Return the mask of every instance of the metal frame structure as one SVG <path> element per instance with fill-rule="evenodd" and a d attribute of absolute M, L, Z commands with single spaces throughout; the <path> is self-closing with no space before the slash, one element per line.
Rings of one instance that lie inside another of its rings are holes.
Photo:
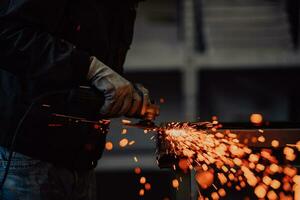
<path fill-rule="evenodd" d="M 277 52 L 271 52 L 265 51 L 261 52 L 251 51 L 243 51 L 243 52 L 231 50 L 224 52 L 212 52 L 208 50 L 202 53 L 197 52 L 195 42 L 195 33 L 196 29 L 195 20 L 195 1 L 204 1 L 202 0 L 182 0 L 183 10 L 183 22 L 182 31 L 184 36 L 184 40 L 181 49 L 177 51 L 172 50 L 170 46 L 170 51 L 164 54 L 165 57 L 161 59 L 152 59 L 157 55 L 161 55 L 160 49 L 151 49 L 151 56 L 147 55 L 148 54 L 129 57 L 127 64 L 127 70 L 135 72 L 140 71 L 158 71 L 177 70 L 182 73 L 182 91 L 184 95 L 184 100 L 185 120 L 192 121 L 197 118 L 197 113 L 199 112 L 197 94 L 199 86 L 199 72 L 203 69 L 239 69 L 252 67 L 255 68 L 281 68 L 287 65 L 290 67 L 300 67 L 300 51 L 290 51 L 284 50 Z M 133 46 L 133 51 L 128 53 L 130 54 L 140 53 L 135 51 Z"/>

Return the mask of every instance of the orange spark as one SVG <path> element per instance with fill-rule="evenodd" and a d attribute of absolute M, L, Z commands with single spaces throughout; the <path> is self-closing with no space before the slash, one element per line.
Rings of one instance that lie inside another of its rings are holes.
<path fill-rule="evenodd" d="M 140 174 L 141 172 L 141 168 L 137 167 L 134 169 L 135 174 Z"/>
<path fill-rule="evenodd" d="M 278 197 L 276 193 L 272 190 L 268 192 L 267 195 L 268 199 L 270 200 L 274 200 L 278 199 Z"/>
<path fill-rule="evenodd" d="M 250 116 L 250 121 L 255 124 L 261 124 L 263 120 L 263 118 L 261 114 L 255 114 L 255 113 Z"/>
<path fill-rule="evenodd" d="M 120 141 L 119 143 L 120 147 L 126 147 L 128 143 L 128 139 L 125 138 L 121 140 Z"/>
<path fill-rule="evenodd" d="M 173 189 L 174 188 L 178 188 L 179 186 L 179 181 L 177 179 L 173 179 L 172 182 Z"/>
<path fill-rule="evenodd" d="M 226 191 L 222 188 L 221 187 L 218 191 L 218 193 L 221 197 L 225 197 L 226 195 Z"/>
<path fill-rule="evenodd" d="M 210 186 L 211 186 L 214 180 L 214 177 L 213 172 L 209 171 L 198 171 L 195 176 L 195 178 L 197 182 L 200 186 L 202 189 L 206 189 Z"/>
<path fill-rule="evenodd" d="M 144 196 L 145 192 L 144 189 L 140 189 L 139 194 L 140 196 Z"/>
<path fill-rule="evenodd" d="M 150 190 L 151 188 L 151 184 L 150 183 L 146 183 L 145 186 L 145 190 Z"/>
<path fill-rule="evenodd" d="M 279 141 L 277 140 L 273 140 L 271 143 L 272 147 L 276 148 L 279 147 Z"/>
<path fill-rule="evenodd" d="M 127 134 L 127 129 L 122 129 L 121 135 L 122 134 L 124 134 L 122 135 Z"/>
<path fill-rule="evenodd" d="M 255 189 L 254 192 L 257 197 L 262 199 L 266 196 L 267 192 L 266 188 L 262 185 L 258 185 Z"/>
<path fill-rule="evenodd" d="M 146 182 L 146 178 L 145 177 L 141 177 L 140 179 L 140 183 L 143 184 L 147 183 Z"/>
<path fill-rule="evenodd" d="M 111 151 L 113 148 L 113 143 L 111 142 L 106 142 L 105 146 L 106 150 Z"/>

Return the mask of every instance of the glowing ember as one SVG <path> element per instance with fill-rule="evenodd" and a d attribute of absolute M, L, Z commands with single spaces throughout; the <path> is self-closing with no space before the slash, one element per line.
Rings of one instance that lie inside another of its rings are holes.
<path fill-rule="evenodd" d="M 217 187 L 230 187 L 238 191 L 245 189 L 253 188 L 254 194 L 260 199 L 300 199 L 300 182 L 300 176 L 297 175 L 297 169 L 289 164 L 283 165 L 279 164 L 279 160 L 273 153 L 274 149 L 251 150 L 246 144 L 239 141 L 238 135 L 228 130 L 219 131 L 217 127 L 219 124 L 216 119 L 214 123 L 209 123 L 204 126 L 199 127 L 197 123 L 171 123 L 166 126 L 164 130 L 159 131 L 160 135 L 168 146 L 168 153 L 175 155 L 179 160 L 178 165 L 181 170 L 186 172 L 190 169 L 195 169 L 196 173 L 195 178 L 199 187 L 204 190 L 213 191 L 207 196 L 200 194 L 198 199 L 204 200 L 207 199 L 219 199 L 226 196 L 226 189 Z M 297 153 L 295 149 L 300 149 L 300 140 L 296 145 L 290 144 L 282 150 L 287 163 L 295 160 Z M 261 135 L 265 132 L 259 128 L 260 136 L 250 138 L 246 138 L 247 141 L 265 143 L 267 135 Z M 252 115 L 252 122 L 259 125 L 263 120 L 261 115 Z M 278 151 L 280 145 L 278 140 L 273 140 L 270 145 Z M 178 188 L 179 182 L 175 178 L 172 183 L 173 188 Z"/>
<path fill-rule="evenodd" d="M 227 183 L 227 179 L 225 175 L 222 173 L 218 173 L 218 178 L 221 184 L 223 185 Z"/>
<path fill-rule="evenodd" d="M 261 129 L 257 130 L 261 133 L 264 133 L 264 130 Z"/>
<path fill-rule="evenodd" d="M 105 147 L 105 149 L 109 151 L 113 149 L 113 143 L 111 142 L 106 142 Z"/>
<path fill-rule="evenodd" d="M 265 141 L 265 137 L 264 136 L 260 136 L 259 138 L 258 136 L 258 141 L 262 143 L 266 142 Z"/>
<path fill-rule="evenodd" d="M 126 125 L 127 124 L 131 124 L 131 122 L 132 121 L 123 119 L 122 121 L 123 122 L 121 123 Z"/>
<path fill-rule="evenodd" d="M 146 182 L 146 178 L 145 177 L 141 177 L 140 179 L 140 183 L 143 184 L 147 183 Z"/>
<path fill-rule="evenodd" d="M 268 192 L 267 195 L 268 199 L 270 200 L 274 200 L 278 199 L 278 197 L 276 193 L 272 190 Z"/>
<path fill-rule="evenodd" d="M 177 179 L 173 179 L 172 182 L 173 189 L 174 188 L 178 188 L 179 186 L 179 181 Z"/>
<path fill-rule="evenodd" d="M 273 179 L 270 185 L 272 188 L 276 190 L 277 188 L 278 190 L 281 185 L 281 183 L 277 180 L 275 179 L 274 181 Z"/>
<path fill-rule="evenodd" d="M 293 182 L 296 184 L 300 185 L 300 175 L 297 175 L 293 177 Z"/>
<path fill-rule="evenodd" d="M 120 141 L 119 143 L 120 147 L 126 147 L 128 143 L 128 139 L 125 138 L 121 140 Z"/>
<path fill-rule="evenodd" d="M 218 200 L 219 198 L 219 196 L 217 192 L 213 192 L 211 195 L 211 198 L 214 200 Z"/>
<path fill-rule="evenodd" d="M 291 184 L 287 183 L 284 183 L 283 186 L 283 190 L 289 192 L 287 191 L 291 191 L 292 187 L 291 189 Z"/>
<path fill-rule="evenodd" d="M 270 185 L 272 181 L 272 179 L 270 177 L 266 176 L 264 176 L 263 179 L 263 183 L 267 185 Z"/>
<path fill-rule="evenodd" d="M 297 175 L 297 168 L 286 166 L 288 167 L 285 167 L 283 171 L 284 173 L 285 174 L 290 177 L 293 177 Z"/>
<path fill-rule="evenodd" d="M 259 156 L 255 154 L 251 154 L 249 157 L 249 161 L 255 163 L 257 163 L 259 160 Z"/>
<path fill-rule="evenodd" d="M 121 135 L 122 134 L 127 134 L 127 129 L 122 129 Z"/>
<path fill-rule="evenodd" d="M 140 196 L 144 196 L 145 192 L 144 189 L 140 189 L 139 194 Z"/>
<path fill-rule="evenodd" d="M 196 173 L 195 178 L 198 183 L 202 189 L 206 189 L 213 184 L 214 178 L 213 172 L 209 171 L 200 171 Z"/>
<path fill-rule="evenodd" d="M 286 158 L 286 160 L 293 161 L 297 158 L 296 157 L 294 149 L 293 149 L 290 147 L 285 147 L 283 152 Z"/>
<path fill-rule="evenodd" d="M 166 133 L 171 136 L 178 137 L 179 140 L 183 140 L 184 138 L 181 137 L 183 136 L 187 136 L 187 132 L 183 129 L 169 129 L 171 130 L 166 130 Z"/>
<path fill-rule="evenodd" d="M 141 172 L 141 168 L 137 167 L 134 169 L 135 174 L 140 174 Z"/>
<path fill-rule="evenodd" d="M 178 165 L 181 170 L 186 173 L 187 173 L 187 172 L 189 168 L 189 164 L 190 166 L 188 159 L 183 159 L 185 158 L 181 159 L 180 158 Z"/>
<path fill-rule="evenodd" d="M 145 185 L 145 190 L 150 190 L 151 188 L 151 184 L 147 183 Z"/>
<path fill-rule="evenodd" d="M 267 191 L 266 187 L 262 185 L 258 185 L 255 189 L 254 191 L 255 195 L 259 198 L 264 198 L 266 196 L 267 192 Z"/>
<path fill-rule="evenodd" d="M 250 121 L 255 124 L 261 124 L 263 120 L 263 118 L 261 114 L 252 114 L 250 117 Z"/>
<path fill-rule="evenodd" d="M 276 148 L 279 147 L 279 141 L 277 140 L 273 140 L 271 143 L 272 147 Z"/>
<path fill-rule="evenodd" d="M 222 188 L 218 190 L 218 194 L 222 197 L 226 196 L 226 191 Z"/>

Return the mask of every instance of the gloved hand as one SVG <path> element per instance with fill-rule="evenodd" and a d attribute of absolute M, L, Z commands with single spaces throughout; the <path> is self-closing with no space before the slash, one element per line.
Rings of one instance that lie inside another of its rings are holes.
<path fill-rule="evenodd" d="M 104 104 L 100 110 L 100 114 L 107 117 L 118 117 L 124 115 L 130 117 L 135 116 L 138 111 L 142 108 L 142 98 L 138 92 L 131 83 L 100 61 L 95 57 L 91 57 L 92 61 L 90 67 L 87 77 L 93 86 L 98 90 L 104 94 L 105 99 Z M 143 91 L 146 92 L 146 90 Z"/>
<path fill-rule="evenodd" d="M 149 91 L 140 84 L 136 84 L 134 85 L 137 92 L 138 94 L 139 92 L 139 97 L 142 97 L 142 102 L 141 100 L 142 105 L 140 107 L 137 112 L 133 111 L 132 113 L 130 112 L 126 115 L 129 117 L 134 117 L 139 118 L 150 121 L 156 120 L 155 119 L 158 115 L 159 117 L 160 109 L 158 105 L 157 105 L 153 102 L 151 102 L 149 94 Z"/>
<path fill-rule="evenodd" d="M 126 116 L 128 117 L 132 117 L 141 118 L 143 117 L 147 110 L 146 111 L 147 106 L 151 104 L 150 98 L 149 96 L 149 92 L 143 85 L 139 84 L 134 84 L 134 88 L 135 90 L 133 98 L 133 103 L 131 109 L 127 112 Z"/>

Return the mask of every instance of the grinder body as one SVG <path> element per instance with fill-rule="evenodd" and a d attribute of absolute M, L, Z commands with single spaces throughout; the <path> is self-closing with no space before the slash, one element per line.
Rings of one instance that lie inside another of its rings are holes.
<path fill-rule="evenodd" d="M 104 148 L 106 135 L 109 127 L 109 120 L 104 120 L 105 116 L 100 116 L 100 111 L 105 99 L 103 94 L 90 87 L 82 86 L 71 91 L 53 94 L 41 99 L 34 105 L 23 124 L 16 147 L 16 151 L 21 152 L 32 157 L 42 160 L 64 165 L 73 168 L 82 169 L 93 168 L 102 154 Z M 159 111 L 151 103 L 147 102 L 142 105 L 136 117 L 142 119 L 153 119 Z M 143 103 L 146 98 L 143 97 Z"/>
<path fill-rule="evenodd" d="M 80 86 L 79 88 L 72 90 L 70 94 L 68 95 L 67 100 L 65 105 L 57 106 L 53 111 L 54 114 L 59 117 L 60 116 L 76 118 L 82 118 L 88 120 L 93 120 L 97 121 L 106 117 L 100 114 L 100 110 L 103 104 L 105 99 L 104 95 L 96 90 L 95 88 L 87 86 Z M 142 100 L 140 107 L 133 117 L 138 118 L 143 120 L 152 121 L 159 115 L 159 107 L 149 100 L 148 94 L 140 91 L 136 87 L 136 89 Z"/>

